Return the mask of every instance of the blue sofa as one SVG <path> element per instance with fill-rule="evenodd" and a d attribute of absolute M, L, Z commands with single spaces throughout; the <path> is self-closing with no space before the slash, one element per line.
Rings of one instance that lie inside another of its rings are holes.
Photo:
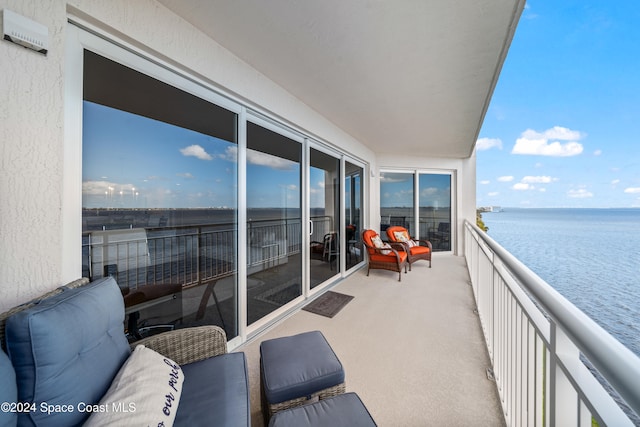
<path fill-rule="evenodd" d="M 0 356 L 0 372 L 4 374 L 0 394 L 5 401 L 27 402 L 35 404 L 33 411 L 16 414 L 0 412 L 0 425 L 41 426 L 69 426 L 82 425 L 91 414 L 78 409 L 87 404 L 97 404 L 109 388 L 114 378 L 132 352 L 124 332 L 124 302 L 119 288 L 114 278 L 108 277 L 79 287 L 59 289 L 56 294 L 18 310 L 7 317 L 5 328 L 5 342 L 8 358 Z M 250 426 L 249 388 L 245 353 L 227 353 L 225 332 L 216 326 L 204 326 L 173 331 L 150 337 L 137 342 L 178 363 L 182 369 L 184 380 L 174 426 Z M 56 410 L 49 414 L 43 413 L 43 402 Z"/>

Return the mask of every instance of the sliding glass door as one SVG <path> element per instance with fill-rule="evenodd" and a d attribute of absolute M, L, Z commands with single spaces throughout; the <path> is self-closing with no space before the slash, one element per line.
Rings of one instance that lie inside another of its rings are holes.
<path fill-rule="evenodd" d="M 451 251 L 451 220 L 452 216 L 451 207 L 451 174 L 419 173 L 419 235 L 421 239 L 430 240 L 433 246 L 434 251 Z"/>
<path fill-rule="evenodd" d="M 386 237 L 385 230 L 390 226 L 401 226 L 407 228 L 412 236 L 414 233 L 414 173 L 396 172 L 381 172 L 380 177 L 380 213 L 381 217 L 380 230 L 382 236 Z"/>
<path fill-rule="evenodd" d="M 295 305 L 364 260 L 359 242 L 363 221 L 364 166 L 345 160 L 345 154 L 319 142 L 312 142 L 299 132 L 216 93 L 210 85 L 71 26 L 69 32 L 71 68 L 79 77 L 71 87 L 78 98 L 69 114 L 74 117 L 70 141 L 82 155 L 81 167 L 68 176 L 82 182 L 82 198 L 78 197 L 77 207 L 82 209 L 82 274 L 93 280 L 109 275 L 115 277 L 123 294 L 126 318 L 124 328 L 131 341 L 168 330 L 201 325 L 219 325 L 235 346 Z"/>
<path fill-rule="evenodd" d="M 452 203 L 453 174 L 444 172 L 434 172 L 414 170 L 407 172 L 383 171 L 380 175 L 380 209 L 381 217 L 380 230 L 383 236 L 386 229 L 391 225 L 402 226 L 408 229 L 411 236 L 431 241 L 434 251 L 452 251 L 452 230 L 451 225 L 454 215 Z"/>
<path fill-rule="evenodd" d="M 301 182 L 302 144 L 282 129 L 270 126 L 247 122 L 246 182 L 247 218 L 247 326 L 252 324 L 302 295 L 302 267 L 301 248 L 302 238 L 301 215 Z"/>
<path fill-rule="evenodd" d="M 311 147 L 309 157 L 309 202 L 310 236 L 309 254 L 310 288 L 314 288 L 337 274 L 341 271 L 341 240 L 344 235 L 341 230 L 340 209 L 340 159 L 332 155 Z"/>
<path fill-rule="evenodd" d="M 345 179 L 344 183 L 345 189 L 345 205 L 344 209 L 345 221 L 346 264 L 347 269 L 351 268 L 359 264 L 363 259 L 361 240 L 360 236 L 362 231 L 363 217 L 362 206 L 363 208 L 363 168 L 346 160 L 345 162 Z"/>
<path fill-rule="evenodd" d="M 125 330 L 130 341 L 177 328 L 209 324 L 223 327 L 229 339 L 238 336 L 237 237 L 237 149 L 237 108 L 222 98 L 203 92 L 201 88 L 125 52 L 121 54 L 129 67 L 89 50 L 83 50 L 82 149 L 82 255 L 83 275 L 93 280 L 112 275 L 122 290 L 126 314 Z M 151 76 L 161 75 L 184 90 Z M 133 66 L 146 70 L 149 74 L 138 71 Z"/>

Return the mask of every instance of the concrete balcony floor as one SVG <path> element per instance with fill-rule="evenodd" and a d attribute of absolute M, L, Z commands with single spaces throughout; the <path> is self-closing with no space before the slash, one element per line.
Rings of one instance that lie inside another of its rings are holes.
<path fill-rule="evenodd" d="M 260 408 L 259 375 L 259 345 L 262 340 L 313 330 L 321 330 L 345 367 L 347 391 L 357 392 L 379 426 L 504 426 L 496 385 L 487 378 L 486 371 L 490 364 L 478 317 L 474 312 L 475 306 L 464 257 L 435 254 L 431 270 L 425 261 L 420 261 L 398 282 L 397 273 L 374 269 L 367 278 L 366 268 L 352 274 L 331 290 L 356 297 L 332 319 L 301 310 L 237 350 L 246 352 L 249 366 L 253 426 L 263 426 Z"/>

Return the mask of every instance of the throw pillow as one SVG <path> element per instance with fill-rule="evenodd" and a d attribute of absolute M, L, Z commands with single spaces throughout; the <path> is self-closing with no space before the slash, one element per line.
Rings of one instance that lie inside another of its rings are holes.
<path fill-rule="evenodd" d="M 394 235 L 397 241 L 405 243 L 410 247 L 418 246 L 418 244 L 413 240 L 410 237 L 406 231 L 400 231 L 398 232 L 394 232 Z"/>
<path fill-rule="evenodd" d="M 397 231 L 393 233 L 397 241 L 402 242 L 406 242 L 410 240 L 410 239 L 407 232 L 405 231 Z"/>
<path fill-rule="evenodd" d="M 92 426 L 136 425 L 169 427 L 173 425 L 181 394 L 184 377 L 180 366 L 168 358 L 142 345 L 138 345 L 124 364 L 114 379 L 109 389 L 98 405 L 87 405 L 87 411 L 94 412 L 83 426 Z"/>
<path fill-rule="evenodd" d="M 376 248 L 383 249 L 389 249 L 392 247 L 387 243 L 383 243 L 379 235 L 378 235 L 371 237 L 371 240 L 373 244 Z M 383 250 L 379 252 L 382 253 L 380 254 L 387 255 L 391 253 L 391 251 L 389 250 Z"/>
<path fill-rule="evenodd" d="M 383 243 L 379 235 L 374 235 L 376 236 L 371 237 L 371 241 L 376 248 L 381 248 L 383 247 Z"/>

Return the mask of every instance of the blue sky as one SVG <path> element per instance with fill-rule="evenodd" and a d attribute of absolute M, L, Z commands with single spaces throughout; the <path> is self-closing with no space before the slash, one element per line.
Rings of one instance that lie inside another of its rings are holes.
<path fill-rule="evenodd" d="M 496 205 L 514 207 L 640 207 L 640 2 L 631 0 L 611 1 L 533 1 L 528 1 L 520 21 L 483 124 L 477 144 L 477 206 Z"/>
<path fill-rule="evenodd" d="M 230 208 L 237 206 L 237 144 L 159 121 L 89 102 L 84 102 L 83 121 L 83 206 L 87 208 Z M 281 207 L 300 207 L 300 166 L 295 162 L 253 150 L 247 150 L 247 207 L 252 208 Z M 325 206 L 324 171 L 311 167 L 310 174 L 310 207 L 321 208 Z"/>

